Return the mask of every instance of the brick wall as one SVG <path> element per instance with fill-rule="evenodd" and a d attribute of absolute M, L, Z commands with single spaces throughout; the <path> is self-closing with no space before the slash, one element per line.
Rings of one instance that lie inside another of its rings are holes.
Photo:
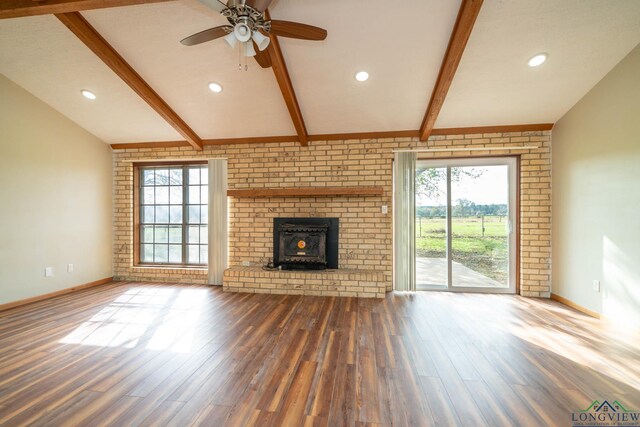
<path fill-rule="evenodd" d="M 230 265 L 239 265 L 244 261 L 261 264 L 271 257 L 272 221 L 274 217 L 329 216 L 340 217 L 340 267 L 356 269 L 374 269 L 382 271 L 387 291 L 392 287 L 392 227 L 391 214 L 381 214 L 381 205 L 392 205 L 392 150 L 400 148 L 495 148 L 525 144 L 541 146 L 532 150 L 442 151 L 419 154 L 421 158 L 488 156 L 520 154 L 521 158 L 521 225 L 520 272 L 521 294 L 528 296 L 548 296 L 550 287 L 551 160 L 550 155 L 551 132 L 515 132 L 488 134 L 433 136 L 425 143 L 409 138 L 398 138 L 313 142 L 306 148 L 294 143 L 206 146 L 204 152 L 197 152 L 188 147 L 114 150 L 114 274 L 118 279 L 198 283 L 206 283 L 206 270 L 132 267 L 133 224 L 132 220 L 133 160 L 224 157 L 228 159 L 229 188 L 254 188 L 320 186 L 383 186 L 384 196 L 296 198 L 230 198 Z"/>

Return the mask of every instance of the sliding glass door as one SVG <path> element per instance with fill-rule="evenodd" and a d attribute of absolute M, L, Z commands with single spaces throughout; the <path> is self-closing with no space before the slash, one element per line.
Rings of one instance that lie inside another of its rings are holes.
<path fill-rule="evenodd" d="M 418 290 L 445 290 L 471 292 L 515 293 L 515 261 L 516 245 L 515 222 L 517 162 L 515 158 L 484 158 L 480 159 L 420 160 L 416 163 L 416 280 Z"/>

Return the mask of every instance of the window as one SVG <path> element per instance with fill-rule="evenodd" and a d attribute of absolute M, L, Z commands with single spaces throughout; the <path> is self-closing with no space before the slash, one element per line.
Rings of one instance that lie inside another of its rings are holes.
<path fill-rule="evenodd" d="M 139 166 L 136 172 L 138 178 L 137 192 L 134 196 L 138 202 L 137 217 L 139 217 L 137 234 L 139 243 L 137 247 L 139 264 L 181 265 L 206 265 L 208 260 L 208 170 L 206 165 L 198 164 L 185 165 Z"/>

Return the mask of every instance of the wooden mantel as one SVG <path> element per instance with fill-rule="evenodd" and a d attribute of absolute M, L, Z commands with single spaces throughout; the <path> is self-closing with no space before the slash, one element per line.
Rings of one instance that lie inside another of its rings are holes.
<path fill-rule="evenodd" d="M 228 189 L 228 196 L 240 198 L 279 197 L 316 197 L 339 196 L 381 196 L 384 192 L 382 186 L 360 186 L 356 187 L 308 187 L 286 188 L 260 188 L 238 189 Z"/>

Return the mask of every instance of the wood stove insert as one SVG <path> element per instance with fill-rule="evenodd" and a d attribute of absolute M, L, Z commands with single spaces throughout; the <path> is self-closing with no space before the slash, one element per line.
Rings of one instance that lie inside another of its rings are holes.
<path fill-rule="evenodd" d="M 338 268 L 338 218 L 274 218 L 274 266 L 287 270 L 319 270 L 328 268 L 333 269 Z"/>

